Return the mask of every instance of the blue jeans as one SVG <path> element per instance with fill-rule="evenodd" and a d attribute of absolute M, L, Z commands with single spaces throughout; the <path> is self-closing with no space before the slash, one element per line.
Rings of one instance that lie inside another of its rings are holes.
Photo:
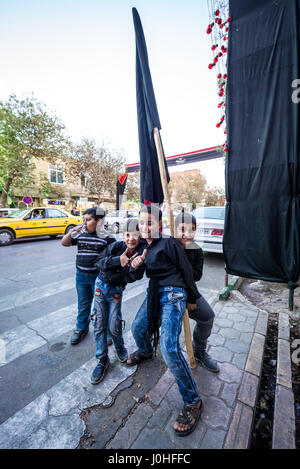
<path fill-rule="evenodd" d="M 191 371 L 181 351 L 179 342 L 179 338 L 181 331 L 183 318 L 185 311 L 187 294 L 184 289 L 172 286 L 159 288 L 160 303 L 162 316 L 161 329 L 161 351 L 164 360 L 174 377 L 176 381 L 184 403 L 188 405 L 195 404 L 200 401 L 200 397 L 198 393 L 196 384 L 192 376 Z M 138 351 L 141 355 L 148 356 L 152 355 L 153 349 L 147 333 L 147 296 L 138 312 L 132 324 L 132 333 L 138 347 Z"/>
<path fill-rule="evenodd" d="M 76 328 L 81 331 L 87 329 L 89 326 L 91 309 L 92 303 L 94 296 L 94 287 L 98 272 L 92 273 L 88 273 L 81 271 L 78 268 L 76 271 L 76 285 L 78 300 L 78 310 Z"/>
<path fill-rule="evenodd" d="M 120 286 L 116 286 L 110 285 L 97 278 L 95 284 L 95 288 L 94 303 L 92 315 L 92 320 L 94 327 L 94 334 L 96 345 L 96 358 L 99 359 L 106 357 L 108 353 L 107 336 L 108 329 L 110 332 L 115 348 L 124 347 L 124 341 L 122 335 L 122 315 L 121 311 L 122 297 L 124 288 Z"/>

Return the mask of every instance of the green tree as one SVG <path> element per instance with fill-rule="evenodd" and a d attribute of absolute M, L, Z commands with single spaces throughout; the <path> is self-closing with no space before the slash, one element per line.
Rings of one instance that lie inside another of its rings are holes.
<path fill-rule="evenodd" d="M 140 200 L 140 174 L 139 172 L 135 172 L 133 173 L 129 173 L 127 177 L 127 183 L 125 191 L 126 197 L 127 195 L 127 200 L 134 202 L 139 202 Z"/>
<path fill-rule="evenodd" d="M 97 195 L 98 200 L 99 205 L 104 195 L 116 196 L 116 184 L 118 175 L 124 171 L 125 160 L 124 156 L 121 152 L 110 149 L 103 145 L 99 145 L 92 139 L 86 137 L 81 142 L 73 148 L 72 156 L 69 160 L 67 169 L 69 178 L 79 178 L 89 190 L 91 194 Z"/>
<path fill-rule="evenodd" d="M 198 203 L 202 202 L 206 189 L 206 181 L 205 177 L 201 174 L 200 170 L 188 170 L 181 173 L 171 173 L 171 179 L 169 184 L 169 188 L 171 196 L 171 200 L 173 204 L 179 204 L 179 205 L 188 203 L 192 205 L 192 209 L 196 208 Z"/>
<path fill-rule="evenodd" d="M 208 206 L 223 206 L 225 203 L 225 191 L 223 188 L 217 187 L 213 187 L 215 188 L 211 188 L 207 189 L 205 196 L 205 205 Z"/>
<path fill-rule="evenodd" d="M 62 159 L 68 155 L 70 146 L 70 142 L 68 138 L 65 134 L 65 127 L 54 114 L 54 116 L 49 114 L 43 103 L 37 101 L 34 97 L 22 99 L 18 99 L 13 93 L 6 102 L 0 102 L 0 189 L 2 193 L 0 201 L 0 206 L 5 206 L 7 199 L 7 195 L 12 188 L 19 186 L 24 186 L 34 181 L 33 171 L 35 167 L 34 159 L 42 159 L 54 163 L 56 162 L 57 158 Z"/>

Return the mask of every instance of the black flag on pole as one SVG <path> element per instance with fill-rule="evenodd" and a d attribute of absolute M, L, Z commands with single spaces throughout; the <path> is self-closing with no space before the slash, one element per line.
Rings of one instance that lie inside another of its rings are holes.
<path fill-rule="evenodd" d="M 132 10 L 135 30 L 136 46 L 136 89 L 137 109 L 140 161 L 140 174 L 141 202 L 146 205 L 150 203 L 156 203 L 161 204 L 164 199 L 154 138 L 153 134 L 153 130 L 156 126 L 160 131 L 161 127 L 153 87 L 148 60 L 147 49 L 142 26 L 139 15 L 135 7 Z M 165 159 L 164 159 L 168 183 L 170 179 Z"/>
<path fill-rule="evenodd" d="M 128 173 L 124 173 L 124 174 L 117 178 L 117 182 L 116 201 L 116 210 L 119 210 L 120 208 L 120 200 L 124 194 L 124 193 L 126 186 L 127 179 Z"/>

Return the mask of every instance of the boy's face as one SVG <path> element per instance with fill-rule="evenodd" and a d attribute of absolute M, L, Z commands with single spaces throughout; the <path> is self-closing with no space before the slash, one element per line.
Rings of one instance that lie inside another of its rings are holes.
<path fill-rule="evenodd" d="M 185 246 L 187 244 L 193 241 L 196 233 L 196 228 L 194 224 L 190 223 L 179 223 L 176 229 L 176 237 L 180 243 L 181 244 Z"/>
<path fill-rule="evenodd" d="M 96 228 L 98 223 L 101 224 L 102 220 L 103 219 L 99 219 L 97 220 L 90 215 L 91 214 L 87 214 L 85 215 L 84 216 L 84 223 L 83 221 L 84 226 L 88 233 L 92 233 L 96 232 Z"/>
<path fill-rule="evenodd" d="M 124 242 L 126 243 L 127 248 L 131 251 L 132 251 L 138 246 L 140 239 L 140 233 L 137 231 L 129 231 L 131 232 L 125 231 L 123 235 Z"/>
<path fill-rule="evenodd" d="M 146 212 L 147 213 L 140 213 L 139 218 L 139 228 L 140 234 L 142 238 L 150 240 L 154 238 L 157 234 L 159 231 L 161 224 L 162 223 L 158 221 L 155 216 Z"/>

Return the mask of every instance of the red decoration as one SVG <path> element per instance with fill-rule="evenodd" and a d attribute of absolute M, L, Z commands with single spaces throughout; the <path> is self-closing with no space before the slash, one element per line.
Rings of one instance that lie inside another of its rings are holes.
<path fill-rule="evenodd" d="M 215 16 L 219 16 L 220 12 L 218 9 L 215 11 Z"/>
<path fill-rule="evenodd" d="M 228 17 L 227 21 L 230 23 L 232 20 L 232 18 L 230 17 Z"/>
<path fill-rule="evenodd" d="M 223 77 L 225 80 L 227 78 L 227 74 L 224 74 Z"/>
<path fill-rule="evenodd" d="M 206 31 L 208 35 L 209 34 L 213 31 L 212 30 L 209 26 Z"/>
<path fill-rule="evenodd" d="M 208 66 L 209 69 L 212 69 L 214 65 L 215 64 L 210 63 Z"/>
<path fill-rule="evenodd" d="M 222 52 L 219 52 L 218 57 L 221 57 L 223 55 Z"/>
<path fill-rule="evenodd" d="M 219 79 L 223 76 L 220 74 L 218 74 L 217 77 Z"/>
<path fill-rule="evenodd" d="M 215 127 L 219 128 L 221 124 L 219 123 L 215 125 L 217 126 Z"/>

